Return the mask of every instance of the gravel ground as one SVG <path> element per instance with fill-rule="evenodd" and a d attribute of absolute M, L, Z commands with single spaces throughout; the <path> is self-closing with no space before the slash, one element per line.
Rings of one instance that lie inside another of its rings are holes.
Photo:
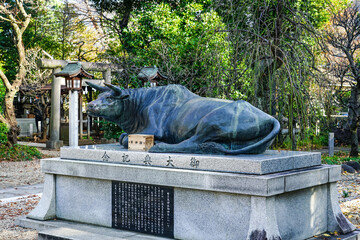
<path fill-rule="evenodd" d="M 338 189 L 340 206 L 345 216 L 358 228 L 360 228 L 360 173 L 351 174 L 343 173 L 342 176 L 342 180 L 338 182 Z"/>
<path fill-rule="evenodd" d="M 26 215 L 37 205 L 40 198 L 36 196 L 29 196 L 25 198 L 22 198 L 15 202 L 11 202 L 3 203 L 0 200 L 0 230 L 0 239 L 12 240 L 16 239 L 27 240 L 37 239 L 37 231 L 30 229 L 26 229 L 21 227 L 15 226 L 14 221 L 20 216 Z"/>
<path fill-rule="evenodd" d="M 0 189 L 4 189 L 19 186 L 30 185 L 42 183 L 44 180 L 44 174 L 40 172 L 40 161 L 39 159 L 31 161 L 15 162 L 5 162 L 7 161 L 0 162 Z M 47 150 L 39 148 L 39 151 L 44 154 L 44 158 L 59 157 L 60 155 L 60 151 L 55 151 Z"/>
<path fill-rule="evenodd" d="M 11 203 L 5 202 L 0 202 L 0 239 L 19 239 L 24 240 L 33 239 L 37 239 L 37 231 L 22 228 L 14 225 L 14 220 L 20 216 L 27 215 L 37 204 L 39 200 L 39 197 L 31 197 L 31 196 Z M 43 175 L 40 171 L 40 160 L 35 160 L 30 162 L 0 162 L 0 188 L 8 188 L 17 186 L 37 184 L 43 182 Z M 339 201 L 342 210 L 346 217 L 355 225 L 360 229 L 360 174 L 345 174 L 342 175 L 342 180 L 338 182 Z M 60 152 L 42 150 L 44 154 L 54 157 L 58 157 Z"/>
<path fill-rule="evenodd" d="M 0 162 L 0 189 L 12 188 L 18 186 L 37 184 L 44 182 L 44 175 L 40 171 L 40 160 L 32 160 L 34 161 L 14 162 Z"/>
<path fill-rule="evenodd" d="M 16 202 L 0 202 L 0 239 L 13 240 L 17 239 L 28 240 L 37 239 L 37 231 L 30 229 L 26 229 L 21 227 L 15 226 L 14 222 L 18 217 L 26 215 L 37 205 L 40 198 L 36 196 L 28 196 L 30 197 L 18 199 Z M 34 161 L 16 162 L 0 162 L 0 189 L 12 188 L 18 186 L 31 185 L 43 183 L 44 179 L 44 174 L 40 170 L 40 160 L 32 160 Z M 53 157 L 60 157 L 60 151 L 52 151 L 39 148 L 40 151 L 44 154 L 44 158 Z"/>

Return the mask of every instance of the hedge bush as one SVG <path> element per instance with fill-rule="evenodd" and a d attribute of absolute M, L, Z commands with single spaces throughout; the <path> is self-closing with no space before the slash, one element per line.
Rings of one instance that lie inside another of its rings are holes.
<path fill-rule="evenodd" d="M 37 158 L 38 159 L 42 158 L 42 154 L 37 148 L 29 146 L 16 144 L 10 147 L 7 146 L 3 144 L 0 144 L 0 161 L 30 161 Z"/>

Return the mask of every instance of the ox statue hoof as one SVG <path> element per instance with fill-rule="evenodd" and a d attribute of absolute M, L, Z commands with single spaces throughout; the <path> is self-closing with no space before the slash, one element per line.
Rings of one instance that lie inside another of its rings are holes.
<path fill-rule="evenodd" d="M 119 142 L 121 146 L 122 145 L 127 148 L 128 146 L 128 134 L 126 133 L 122 133 L 119 138 Z"/>
<path fill-rule="evenodd" d="M 164 146 L 168 144 L 160 143 L 156 143 L 154 146 L 149 149 L 149 152 L 166 152 L 166 149 L 168 149 Z"/>

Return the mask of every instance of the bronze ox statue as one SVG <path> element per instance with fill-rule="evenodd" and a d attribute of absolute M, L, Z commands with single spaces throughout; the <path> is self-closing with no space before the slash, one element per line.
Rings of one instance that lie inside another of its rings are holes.
<path fill-rule="evenodd" d="M 127 133 L 120 136 L 120 143 L 126 147 L 128 142 L 127 134 L 147 134 L 154 135 L 156 145 L 151 148 L 149 152 L 207 153 L 220 154 L 262 153 L 268 148 L 280 130 L 280 124 L 276 119 L 253 106 L 247 102 L 242 100 L 236 101 L 201 97 L 191 92 L 185 87 L 178 85 L 169 85 L 160 87 L 131 89 L 124 89 L 108 84 L 104 87 L 89 82 L 86 84 L 102 92 L 98 98 L 88 104 L 87 110 L 90 115 L 96 117 L 101 117 L 118 125 Z"/>

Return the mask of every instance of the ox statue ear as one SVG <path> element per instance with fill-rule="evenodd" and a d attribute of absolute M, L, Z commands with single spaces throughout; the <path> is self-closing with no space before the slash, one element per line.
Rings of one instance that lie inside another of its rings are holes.
<path fill-rule="evenodd" d="M 92 83 L 88 81 L 86 81 L 86 84 L 91 87 L 101 92 L 104 92 L 109 90 L 105 87 Z"/>
<path fill-rule="evenodd" d="M 121 89 L 111 84 L 105 83 L 103 84 L 109 88 L 114 91 L 115 95 L 120 96 L 121 96 L 122 91 L 121 90 Z"/>

